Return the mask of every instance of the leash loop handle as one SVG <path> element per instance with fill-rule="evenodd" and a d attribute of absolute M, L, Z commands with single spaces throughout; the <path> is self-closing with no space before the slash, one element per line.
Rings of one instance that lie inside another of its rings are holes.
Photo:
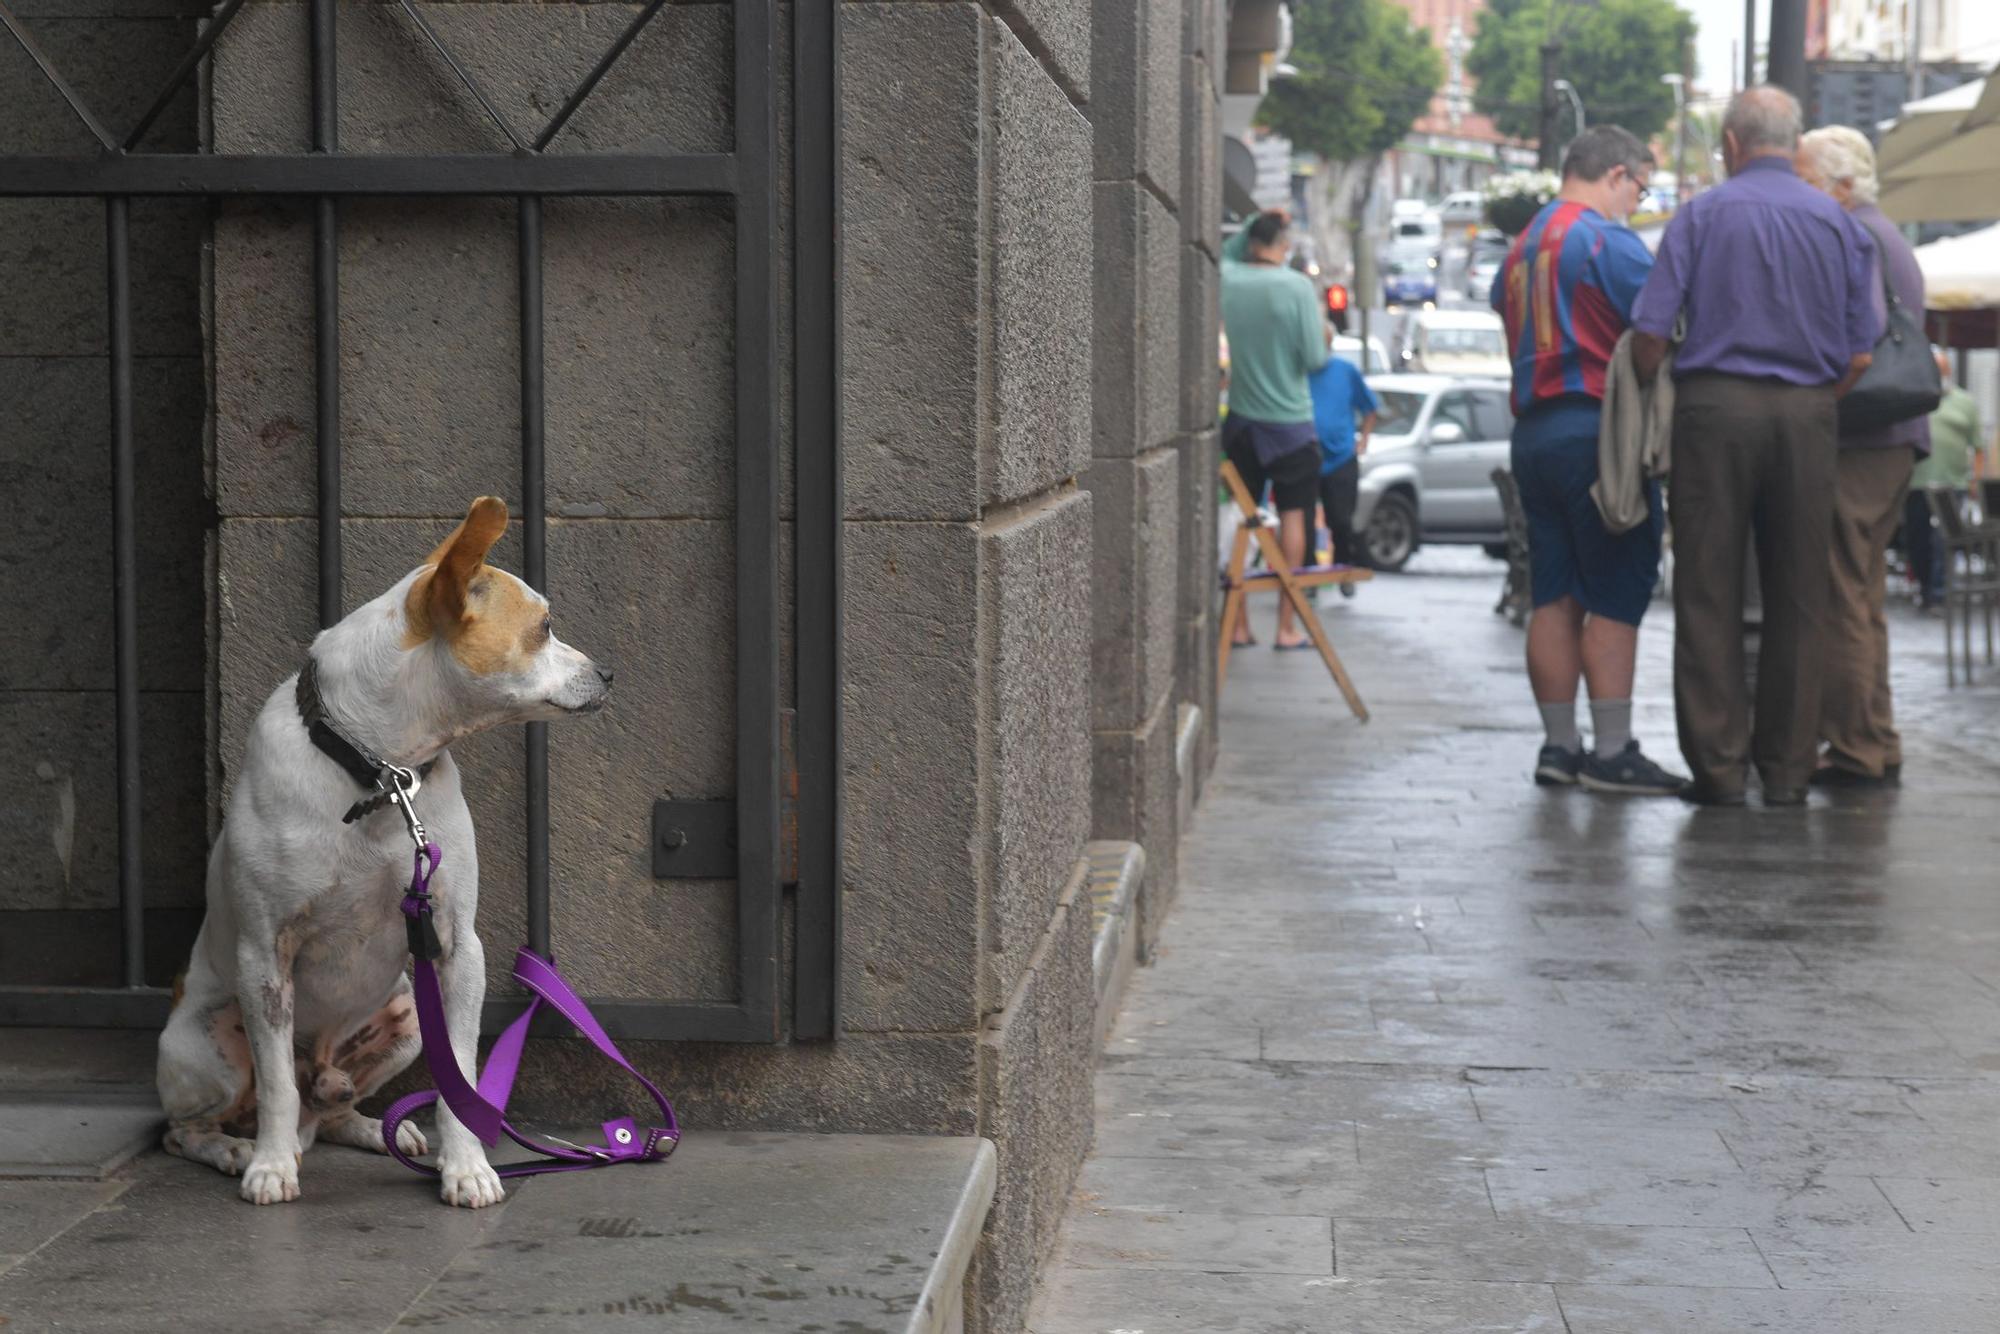
<path fill-rule="evenodd" d="M 417 851 L 410 888 L 402 902 L 413 955 L 413 991 L 425 1057 L 437 1087 L 408 1095 L 391 1106 L 382 1119 L 387 1152 L 412 1169 L 435 1177 L 439 1169 L 415 1161 L 398 1146 L 398 1128 L 414 1111 L 441 1101 L 488 1148 L 503 1134 L 544 1159 L 496 1169 L 501 1177 L 574 1170 L 622 1162 L 663 1160 L 676 1149 L 682 1132 L 671 1104 L 659 1088 L 633 1067 L 550 961 L 524 946 L 517 951 L 513 976 L 534 994 L 529 1006 L 496 1040 L 475 1089 L 461 1070 L 451 1047 L 436 962 L 443 952 L 432 919 L 429 883 L 442 858 L 441 849 L 428 840 Z M 511 1127 L 504 1114 L 534 1016 L 545 1003 L 570 1022 L 598 1051 L 633 1076 L 657 1105 L 661 1124 L 643 1132 L 631 1117 L 604 1122 L 605 1144 L 592 1146 L 549 1137 L 554 1143 L 540 1142 Z"/>

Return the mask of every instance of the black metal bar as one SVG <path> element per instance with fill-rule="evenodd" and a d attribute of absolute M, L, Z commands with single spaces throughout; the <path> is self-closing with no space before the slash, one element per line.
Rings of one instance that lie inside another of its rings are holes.
<path fill-rule="evenodd" d="M 737 747 L 739 980 L 742 1007 L 776 1039 L 779 1035 L 778 957 L 780 829 L 779 640 L 775 294 L 774 281 L 775 147 L 773 81 L 774 0 L 736 0 L 735 15 L 735 156 L 741 174 L 735 213 L 736 510 L 735 514 Z"/>
<path fill-rule="evenodd" d="M 0 22 L 34 62 L 74 113 L 107 150 L 118 151 L 118 141 L 88 107 L 52 62 L 30 32 L 5 3 L 0 3 Z"/>
<path fill-rule="evenodd" d="M 343 617 L 341 458 L 340 423 L 338 210 L 335 198 L 321 196 L 315 200 L 313 250 L 315 361 L 318 564 L 318 609 L 321 628 L 335 624 Z M 335 0 L 311 0 L 310 19 L 311 99 L 312 146 L 316 155 L 331 155 L 338 147 L 336 15 Z"/>
<path fill-rule="evenodd" d="M 314 258 L 314 297 L 319 625 L 324 629 L 343 617 L 343 581 L 338 290 L 338 204 L 331 196 L 315 200 L 313 252 Z"/>
<path fill-rule="evenodd" d="M 528 151 L 528 146 L 519 136 L 480 86 L 443 43 L 429 24 L 409 0 L 401 0 L 401 5 L 465 87 L 501 129 L 518 151 Z"/>
<path fill-rule="evenodd" d="M 525 580 L 538 591 L 546 591 L 545 398 L 544 322 L 541 199 L 526 195 L 518 201 L 518 246 L 520 295 L 521 483 Z M 526 730 L 526 909 L 529 946 L 544 957 L 551 956 L 548 732 L 546 723 L 530 723 Z"/>
<path fill-rule="evenodd" d="M 154 101 L 124 141 L 123 148 L 128 151 L 136 147 L 218 39 L 246 0 L 226 0 L 223 5 L 205 26 L 196 43 L 166 81 Z"/>
<path fill-rule="evenodd" d="M 312 146 L 316 153 L 332 153 L 338 149 L 338 132 L 337 10 L 335 0 L 311 0 L 309 37 Z"/>
<path fill-rule="evenodd" d="M 160 1029 L 171 1009 L 171 993 L 161 988 L 34 987 L 0 987 L 0 1027 L 14 1026 Z"/>
<path fill-rule="evenodd" d="M 632 20 L 537 138 L 534 147 L 537 151 L 546 150 L 617 60 L 663 4 L 665 0 L 650 0 L 646 7 Z"/>
<path fill-rule="evenodd" d="M 840 1024 L 841 898 L 842 525 L 844 510 L 839 438 L 837 275 L 838 271 L 837 4 L 804 3 L 793 8 L 793 187 L 796 515 L 798 859 L 793 1036 L 804 1039 L 837 1038 Z"/>
<path fill-rule="evenodd" d="M 770 1042 L 770 1023 L 761 1016 L 749 1013 L 740 1005 L 721 1002 L 645 1002 L 584 997 L 587 1005 L 609 1035 L 619 1040 Z M 482 1012 L 482 1032 L 491 1036 L 501 1031 L 520 1015 L 524 1003 L 519 998 L 488 1000 Z M 539 1037 L 572 1037 L 575 1031 L 561 1016 L 545 1009 L 530 1026 L 531 1035 Z M 0 992 L 0 1016 L 5 1014 L 5 994 Z"/>
<path fill-rule="evenodd" d="M 494 153 L 417 155 L 315 153 L 288 155 L 145 154 L 90 157 L 26 155 L 0 158 L 0 197 L 153 196 L 514 196 L 525 195 L 660 196 L 727 196 L 736 192 L 736 167 L 731 154 L 644 155 L 579 153 L 528 155 Z"/>
<path fill-rule="evenodd" d="M 171 1009 L 171 992 L 161 988 L 21 987 L 0 987 L 0 1026 L 73 1027 L 128 1029 L 159 1029 Z M 618 1040 L 769 1041 L 768 1026 L 736 1005 L 716 1002 L 658 1003 L 586 998 L 586 1003 L 608 1033 Z M 518 1017 L 523 1003 L 518 998 L 487 1001 L 482 1013 L 482 1032 L 495 1034 Z M 573 1031 L 559 1015 L 544 1013 L 530 1029 L 535 1036 L 569 1036 Z"/>
<path fill-rule="evenodd" d="M 129 200 L 106 199 L 106 227 L 113 552 L 116 764 L 119 896 L 122 913 L 123 986 L 130 988 L 144 986 L 144 914 L 141 857 L 141 794 L 139 690 L 137 623 L 136 491 L 133 434 L 133 387 L 129 245 Z"/>

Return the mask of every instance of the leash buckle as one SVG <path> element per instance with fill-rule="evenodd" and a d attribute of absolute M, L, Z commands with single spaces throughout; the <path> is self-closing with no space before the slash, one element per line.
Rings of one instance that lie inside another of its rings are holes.
<path fill-rule="evenodd" d="M 428 902 L 424 902 L 417 912 L 406 914 L 406 943 L 412 957 L 428 961 L 435 961 L 442 957 L 442 947 Z"/>

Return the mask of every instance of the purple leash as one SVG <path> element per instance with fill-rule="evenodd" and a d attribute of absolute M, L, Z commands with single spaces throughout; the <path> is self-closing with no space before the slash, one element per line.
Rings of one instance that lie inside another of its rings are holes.
<path fill-rule="evenodd" d="M 501 1178 L 578 1170 L 618 1163 L 663 1160 L 677 1147 L 681 1131 L 669 1100 L 627 1060 L 548 959 L 523 946 L 517 953 L 513 975 L 534 994 L 528 1008 L 496 1039 L 476 1089 L 466 1079 L 452 1052 L 441 991 L 434 962 L 443 952 L 432 919 L 429 882 L 443 856 L 436 842 L 424 840 L 416 853 L 411 885 L 402 902 L 414 964 L 413 985 L 423 1051 L 437 1088 L 407 1095 L 389 1107 L 382 1120 L 386 1151 L 411 1169 L 436 1177 L 440 1170 L 414 1160 L 397 1147 L 398 1125 L 418 1109 L 442 1101 L 485 1146 L 493 1147 L 503 1134 L 545 1160 L 495 1168 Z M 563 1016 L 606 1057 L 630 1073 L 656 1102 L 662 1124 L 644 1131 L 629 1117 L 603 1123 L 604 1145 L 549 1144 L 528 1137 L 507 1123 L 505 1112 L 531 1022 L 544 1003 Z M 419 832 L 402 793 L 405 816 Z"/>

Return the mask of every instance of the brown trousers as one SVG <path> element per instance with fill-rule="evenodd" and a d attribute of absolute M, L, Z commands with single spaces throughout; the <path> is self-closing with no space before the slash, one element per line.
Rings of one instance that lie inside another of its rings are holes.
<path fill-rule="evenodd" d="M 1682 751 L 1697 783 L 1717 794 L 1742 792 L 1747 764 L 1754 761 L 1767 789 L 1802 787 L 1816 765 L 1830 579 L 1828 554 L 1834 504 L 1837 419 L 1831 386 L 1802 387 L 1732 376 L 1700 374 L 1677 384 L 1670 480 L 1675 604 L 1675 694 Z M 1744 566 L 1754 530 L 1763 605 L 1753 731 L 1743 641 Z"/>
<path fill-rule="evenodd" d="M 1889 679 L 1889 647 L 1884 605 L 1886 593 L 1886 549 L 1903 516 L 1904 502 L 1916 458 L 1913 447 L 1841 450 L 1838 455 L 1831 555 L 1831 599 L 1820 725 L 1829 764 L 1873 777 L 1882 777 L 1888 766 L 1902 763 L 1900 738 L 1894 724 Z"/>

